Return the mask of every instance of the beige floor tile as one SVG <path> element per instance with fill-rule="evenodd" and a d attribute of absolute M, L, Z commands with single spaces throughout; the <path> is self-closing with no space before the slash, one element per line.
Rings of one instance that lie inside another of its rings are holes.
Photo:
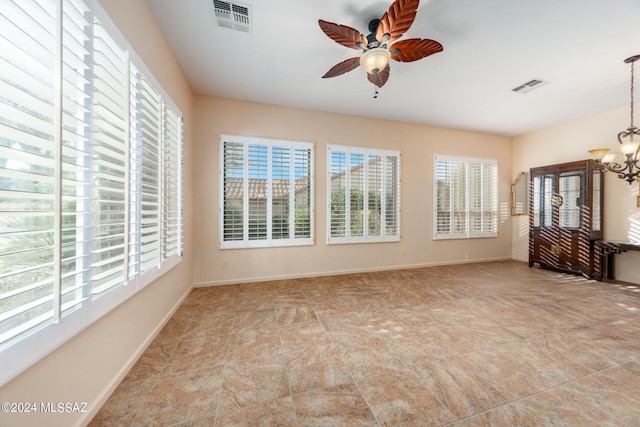
<path fill-rule="evenodd" d="M 332 296 L 325 299 L 320 298 L 316 299 L 310 298 L 310 303 L 314 311 L 319 318 L 323 319 L 331 317 L 339 317 L 352 314 L 352 310 L 349 306 L 337 297 Z"/>
<path fill-rule="evenodd" d="M 640 390 L 636 386 L 631 389 L 624 384 L 619 383 L 610 378 L 604 372 L 588 376 L 564 385 L 565 388 L 592 406 L 606 413 L 608 418 L 612 424 L 625 425 L 631 426 L 636 425 L 640 425 Z"/>
<path fill-rule="evenodd" d="M 230 411 L 254 404 L 273 401 L 290 395 L 289 386 L 283 361 L 258 360 L 254 359 L 227 365 L 224 371 L 223 393 L 221 398 L 220 407 Z"/>
<path fill-rule="evenodd" d="M 530 413 L 545 425 L 552 426 L 576 425 L 593 426 L 620 426 L 615 421 L 610 419 L 609 415 L 602 409 L 590 405 L 575 393 L 565 387 L 558 387 L 531 396 L 524 399 L 519 402 L 526 411 Z"/>
<path fill-rule="evenodd" d="M 451 427 L 495 427 L 499 426 L 510 427 L 546 427 L 543 423 L 521 407 L 518 403 L 503 406 L 490 410 L 478 415 L 470 417 L 459 422 L 452 424 Z"/>
<path fill-rule="evenodd" d="M 208 314 L 200 313 L 193 317 L 187 327 L 182 336 L 183 340 L 191 339 L 208 336 L 208 337 L 228 334 L 234 332 L 234 320 L 235 314 L 230 312 L 225 313 Z"/>
<path fill-rule="evenodd" d="M 380 340 L 374 337 L 370 337 L 362 338 L 358 337 L 348 341 L 340 342 L 336 344 L 336 348 L 347 369 L 355 380 L 373 375 L 372 373 L 380 374 L 388 372 L 392 373 L 403 372 L 407 372 L 408 369 L 393 352 L 386 347 Z"/>
<path fill-rule="evenodd" d="M 316 320 L 318 319 L 311 305 L 306 302 L 302 303 L 285 305 L 275 307 L 275 314 L 276 320 L 279 326 L 284 327 L 296 323 L 301 323 Z"/>
<path fill-rule="evenodd" d="M 347 316 L 323 318 L 321 315 L 320 319 L 327 333 L 333 342 L 350 342 L 357 338 L 362 338 L 366 339 L 372 336 L 365 328 L 366 324 L 360 317 L 352 313 Z"/>
<path fill-rule="evenodd" d="M 195 420 L 206 416 L 215 415 L 223 382 L 223 366 L 215 366 L 183 372 L 178 372 L 160 376 L 154 386 L 146 397 L 144 405 L 138 415 L 134 424 L 142 424 L 171 425 Z"/>
<path fill-rule="evenodd" d="M 601 374 L 606 376 L 623 385 L 631 392 L 640 392 L 640 388 L 638 386 L 638 380 L 640 377 L 640 359 L 636 359 L 610 368 L 602 371 Z"/>
<path fill-rule="evenodd" d="M 356 381 L 364 397 L 374 414 L 382 425 L 389 426 L 439 426 L 452 422 L 457 419 L 424 385 L 413 376 L 404 374 L 386 374 L 366 378 Z"/>
<path fill-rule="evenodd" d="M 238 408 L 221 408 L 215 425 L 227 427 L 297 427 L 296 418 L 291 396 L 285 398 Z M 214 425 L 205 423 L 201 427 Z"/>
<path fill-rule="evenodd" d="M 287 357 L 286 368 L 292 394 L 296 394 L 310 390 L 335 386 L 348 383 L 352 381 L 351 377 L 338 353 L 335 349 L 335 345 L 329 344 L 330 345 L 311 346 L 307 346 L 298 352 L 294 353 L 294 357 Z"/>
<path fill-rule="evenodd" d="M 333 387 L 311 391 L 293 396 L 294 404 L 299 425 L 304 426 L 331 427 L 356 426 L 375 426 L 379 425 L 355 384 L 351 383 Z"/>
<path fill-rule="evenodd" d="M 208 366 L 212 366 L 223 365 L 226 361 L 230 340 L 230 336 L 225 336 L 203 337 L 179 342 L 175 349 L 167 361 L 166 369 L 174 372 L 187 371 Z"/>
<path fill-rule="evenodd" d="M 234 334 L 229 335 L 229 344 L 228 361 L 234 363 L 238 361 L 253 359 L 272 360 L 278 357 L 282 357 L 282 348 L 278 329 L 267 328 L 269 329 L 254 329 Z"/>
<path fill-rule="evenodd" d="M 163 371 L 170 356 L 178 345 L 178 341 L 167 341 L 163 342 L 156 339 L 147 349 L 138 360 L 132 369 L 128 373 L 123 382 L 153 378 Z"/>
<path fill-rule="evenodd" d="M 280 329 L 280 336 L 282 344 L 282 349 L 287 359 L 294 357 L 298 353 L 305 350 L 306 348 L 330 344 L 331 341 L 323 325 L 318 321 L 312 321 L 301 323 L 295 323 Z"/>
<path fill-rule="evenodd" d="M 490 386 L 490 382 L 485 382 L 478 379 L 467 370 L 466 366 L 455 357 L 451 357 L 434 362 L 427 361 L 417 366 L 416 371 L 421 383 L 453 414 L 459 419 L 465 418 L 499 406 L 507 400 L 502 394 Z"/>
<path fill-rule="evenodd" d="M 113 393 L 97 415 L 88 426 L 93 427 L 103 426 L 107 427 L 120 425 L 125 426 L 135 425 L 138 414 L 142 410 L 147 397 L 155 383 L 155 379 L 151 380 L 143 380 L 123 382 Z"/>

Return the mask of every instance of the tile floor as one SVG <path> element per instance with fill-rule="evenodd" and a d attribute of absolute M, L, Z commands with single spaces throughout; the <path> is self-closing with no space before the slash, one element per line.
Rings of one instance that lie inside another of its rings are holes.
<path fill-rule="evenodd" d="M 397 426 L 442 425 L 465 426 L 640 426 L 640 287 L 590 281 L 579 277 L 528 267 L 523 262 L 507 261 L 194 289 L 92 421 L 91 426 L 181 425 L 188 426 Z"/>

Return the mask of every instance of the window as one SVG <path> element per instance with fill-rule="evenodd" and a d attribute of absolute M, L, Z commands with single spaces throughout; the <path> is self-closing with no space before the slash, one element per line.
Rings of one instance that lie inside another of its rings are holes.
<path fill-rule="evenodd" d="M 330 194 L 328 217 L 328 244 L 349 243 L 388 242 L 400 240 L 400 152 L 331 145 L 328 148 L 329 169 L 328 174 L 328 187 Z"/>
<path fill-rule="evenodd" d="M 479 237 L 497 237 L 498 203 L 498 164 L 496 160 L 455 157 L 436 155 L 434 159 L 434 204 L 435 208 L 434 223 L 434 239 L 474 238 Z"/>
<path fill-rule="evenodd" d="M 4 2 L 0 15 L 0 349 L 0 385 L 177 264 L 181 256 L 181 114 L 139 59 L 97 2 L 90 0 L 18 0 Z"/>
<path fill-rule="evenodd" d="M 309 143 L 226 135 L 220 136 L 221 161 L 221 187 L 220 244 L 221 248 L 240 248 L 309 245 L 313 244 L 313 184 L 314 180 L 313 171 L 313 144 Z"/>

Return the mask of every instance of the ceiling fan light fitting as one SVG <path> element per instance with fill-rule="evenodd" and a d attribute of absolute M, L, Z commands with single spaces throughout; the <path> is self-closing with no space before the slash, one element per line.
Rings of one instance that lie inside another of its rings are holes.
<path fill-rule="evenodd" d="M 391 56 L 390 52 L 384 48 L 373 48 L 363 53 L 363 54 L 360 58 L 360 63 L 367 73 L 372 74 L 376 74 L 384 69 L 387 65 Z"/>

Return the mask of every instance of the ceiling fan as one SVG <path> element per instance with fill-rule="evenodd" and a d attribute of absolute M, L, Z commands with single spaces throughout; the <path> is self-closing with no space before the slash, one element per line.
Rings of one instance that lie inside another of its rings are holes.
<path fill-rule="evenodd" d="M 399 41 L 389 47 L 387 46 L 401 37 L 411 26 L 415 18 L 419 4 L 419 0 L 395 0 L 381 19 L 375 19 L 369 22 L 369 35 L 365 36 L 358 31 L 348 26 L 336 24 L 322 20 L 318 21 L 320 27 L 327 36 L 338 43 L 349 48 L 363 51 L 362 56 L 350 58 L 335 65 L 322 78 L 336 77 L 350 71 L 361 65 L 367 73 L 368 80 L 380 89 L 387 81 L 390 74 L 389 58 L 401 62 L 412 62 L 442 51 L 444 47 L 438 42 L 433 40 L 416 38 Z"/>

